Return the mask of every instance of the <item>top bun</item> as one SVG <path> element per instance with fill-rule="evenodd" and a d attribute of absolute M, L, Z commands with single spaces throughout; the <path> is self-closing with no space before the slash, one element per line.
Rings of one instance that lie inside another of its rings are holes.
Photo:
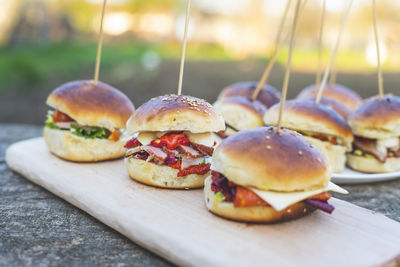
<path fill-rule="evenodd" d="M 129 134 L 142 131 L 189 131 L 193 133 L 217 132 L 225 129 L 225 123 L 223 117 L 206 101 L 192 96 L 176 95 L 166 95 L 153 98 L 139 107 L 129 120 L 127 126 Z"/>
<path fill-rule="evenodd" d="M 94 126 L 98 126 L 106 128 L 112 131 L 116 128 L 125 128 L 127 121 L 134 111 L 134 106 L 127 96 L 117 89 L 107 84 L 100 82 L 96 85 L 90 80 L 81 80 L 66 83 L 58 87 L 48 96 L 47 101 L 48 105 L 63 112 L 82 125 Z"/>
<path fill-rule="evenodd" d="M 366 101 L 349 115 L 349 122 L 355 134 L 363 137 L 383 139 L 400 136 L 400 96 L 385 95 L 381 101 L 377 96 L 366 100 Z"/>
<path fill-rule="evenodd" d="M 233 84 L 224 88 L 218 97 L 220 99 L 231 96 L 243 96 L 251 99 L 252 96 L 258 84 L 257 82 L 239 82 L 234 84 Z M 268 108 L 273 105 L 280 101 L 280 94 L 275 88 L 271 86 L 266 84 L 262 88 L 257 97 L 258 101 Z"/>
<path fill-rule="evenodd" d="M 344 118 L 332 109 L 322 104 L 319 104 L 314 101 L 306 99 L 298 99 L 294 100 L 286 101 L 281 124 L 287 128 L 299 131 L 325 134 L 335 136 L 340 138 L 345 147 L 350 147 L 354 137 L 353 136 L 351 128 Z M 264 120 L 267 125 L 276 125 L 278 121 L 280 104 L 276 104 L 265 113 Z"/>
<path fill-rule="evenodd" d="M 252 129 L 245 130 L 234 134 L 225 139 L 217 148 L 213 154 L 212 169 L 221 173 L 231 181 L 242 186 L 253 187 L 263 190 L 271 190 L 289 192 L 299 190 L 308 190 L 320 188 L 326 186 L 330 179 L 331 171 L 327 160 L 319 150 L 308 142 L 303 136 L 295 132 L 283 128 L 278 134 L 276 127 L 259 127 Z"/>
<path fill-rule="evenodd" d="M 256 100 L 254 101 L 242 96 L 229 96 L 231 97 L 226 97 L 219 100 L 214 104 L 215 109 L 222 114 L 226 123 L 231 126 L 238 130 L 240 130 L 263 126 L 264 125 L 263 116 L 266 111 L 267 110 L 265 106 Z"/>
<path fill-rule="evenodd" d="M 348 117 L 352 110 L 347 106 L 341 102 L 332 98 L 321 97 L 320 102 L 322 104 L 328 107 L 329 107 L 335 111 L 340 115 L 346 120 L 348 119 Z M 314 101 L 315 101 L 315 97 L 313 98 L 310 99 Z"/>
<path fill-rule="evenodd" d="M 323 92 L 323 97 L 334 99 L 344 104 L 353 110 L 359 106 L 362 102 L 362 98 L 354 91 L 340 84 L 336 84 L 332 86 L 327 84 Z M 311 98 L 316 96 L 316 85 L 311 85 L 311 86 L 304 88 L 296 98 Z"/>

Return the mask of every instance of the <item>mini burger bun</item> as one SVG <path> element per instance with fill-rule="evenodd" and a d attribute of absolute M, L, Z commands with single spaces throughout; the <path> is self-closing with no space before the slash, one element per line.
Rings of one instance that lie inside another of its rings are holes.
<path fill-rule="evenodd" d="M 320 103 L 328 107 L 329 107 L 335 111 L 340 115 L 346 120 L 348 119 L 348 117 L 352 110 L 347 106 L 341 102 L 332 98 L 329 98 L 323 97 L 320 99 Z M 315 98 L 312 98 L 313 101 L 315 101 Z"/>
<path fill-rule="evenodd" d="M 391 95 L 385 95 L 381 101 L 377 96 L 366 100 L 365 102 L 350 114 L 348 121 L 352 128 L 355 135 L 361 136 L 374 139 L 383 139 L 396 137 L 400 137 L 400 97 Z"/>
<path fill-rule="evenodd" d="M 94 162 L 119 158 L 123 157 L 125 152 L 124 146 L 124 142 L 120 140 L 116 142 L 106 139 L 87 139 L 77 136 L 66 130 L 51 129 L 45 126 L 44 131 L 44 139 L 50 151 L 62 159 L 79 162 Z"/>
<path fill-rule="evenodd" d="M 218 97 L 219 100 L 226 97 L 235 96 L 243 96 L 251 99 L 252 96 L 256 88 L 257 88 L 258 82 L 246 81 L 248 82 L 239 82 L 228 86 L 224 88 Z M 265 84 L 262 88 L 258 95 L 256 100 L 257 100 L 266 107 L 268 108 L 280 101 L 280 94 L 275 88 L 270 85 Z"/>
<path fill-rule="evenodd" d="M 116 128 L 120 129 L 125 128 L 126 122 L 135 110 L 134 106 L 127 96 L 115 88 L 99 81 L 96 86 L 93 81 L 87 80 L 67 82 L 55 89 L 47 98 L 47 104 L 52 107 L 66 114 L 76 121 L 81 125 L 96 126 L 104 127 L 112 131 Z"/>
<path fill-rule="evenodd" d="M 235 129 L 240 130 L 252 128 L 259 127 L 264 125 L 263 116 L 266 111 L 266 107 L 256 100 L 254 101 L 242 96 L 230 96 L 218 100 L 214 105 L 215 109 L 222 114 L 224 119 L 227 124 L 234 127 Z"/>
<path fill-rule="evenodd" d="M 362 98 L 354 91 L 342 85 L 338 84 L 332 85 L 326 85 L 326 86 L 323 92 L 323 97 L 333 99 L 338 101 L 344 104 L 352 110 L 358 107 L 362 102 Z M 297 98 L 314 98 L 317 94 L 316 85 L 312 85 L 305 88 L 298 94 Z"/>
<path fill-rule="evenodd" d="M 261 223 L 275 223 L 295 219 L 306 215 L 314 211 L 314 208 L 302 202 L 296 203 L 281 211 L 277 211 L 269 206 L 241 207 L 234 207 L 233 202 L 219 202 L 214 199 L 215 194 L 211 189 L 211 185 L 212 181 L 210 176 L 205 180 L 205 184 L 204 188 L 206 205 L 207 209 L 217 215 L 229 219 L 242 222 Z"/>
<path fill-rule="evenodd" d="M 177 177 L 178 170 L 164 165 L 159 165 L 139 159 L 131 157 L 125 159 L 125 163 L 129 176 L 134 180 L 144 184 L 162 188 L 179 189 L 192 189 L 199 188 L 203 187 L 205 178 L 209 175 L 209 172 L 203 175 L 193 174 L 188 175 L 183 177 Z"/>
<path fill-rule="evenodd" d="M 351 144 L 354 138 L 351 128 L 344 118 L 330 108 L 324 105 L 308 99 L 296 99 L 288 101 L 284 104 L 284 109 L 282 121 L 282 125 L 289 129 L 300 131 L 307 131 L 340 137 L 345 145 L 349 150 L 351 148 Z M 277 104 L 270 108 L 264 115 L 264 120 L 267 125 L 276 125 L 278 121 L 280 104 Z"/>
<path fill-rule="evenodd" d="M 369 158 L 352 154 L 348 154 L 347 157 L 347 165 L 351 168 L 357 171 L 369 173 L 382 173 L 395 172 L 400 171 L 400 158 L 387 158 L 385 162 L 383 163 L 374 158 Z"/>
<path fill-rule="evenodd" d="M 206 101 L 192 96 L 176 95 L 166 95 L 153 98 L 139 107 L 129 120 L 127 127 L 129 133 L 132 134 L 136 132 L 147 131 L 189 131 L 193 133 L 218 132 L 225 129 L 225 125 L 223 117 Z"/>
<path fill-rule="evenodd" d="M 312 137 L 306 136 L 304 136 L 310 143 L 314 145 L 325 155 L 329 162 L 333 173 L 341 173 L 344 169 L 346 161 L 346 151 L 345 147 L 338 145 L 334 145 L 328 142 L 317 139 Z"/>
<path fill-rule="evenodd" d="M 300 190 L 310 190 L 327 186 L 330 179 L 331 170 L 326 158 L 316 147 L 311 145 L 303 136 L 293 131 L 282 128 L 278 134 L 276 127 L 260 127 L 241 131 L 230 136 L 223 141 L 216 149 L 213 154 L 212 169 L 223 174 L 229 180 L 236 184 L 248 187 L 253 187 L 262 190 L 269 190 L 289 192 Z"/>

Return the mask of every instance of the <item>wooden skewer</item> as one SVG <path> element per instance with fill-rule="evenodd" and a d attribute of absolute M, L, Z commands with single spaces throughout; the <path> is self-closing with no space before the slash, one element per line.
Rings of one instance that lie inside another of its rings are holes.
<path fill-rule="evenodd" d="M 319 103 L 322 96 L 322 94 L 326 85 L 328 76 L 331 69 L 332 64 L 334 61 L 338 47 L 339 46 L 343 31 L 344 31 L 344 27 L 352 4 L 353 0 L 350 0 L 348 6 L 347 6 L 341 22 L 341 24 L 338 36 L 333 50 L 327 67 L 324 74 L 323 78 L 318 90 L 316 99 L 316 103 Z"/>
<path fill-rule="evenodd" d="M 253 91 L 252 99 L 254 100 L 256 99 L 264 84 L 267 83 L 270 73 L 275 62 L 277 58 L 281 45 L 281 37 L 283 29 L 284 24 L 286 20 L 291 2 L 293 0 L 288 0 L 286 5 L 285 10 L 278 27 L 278 31 L 276 37 L 273 51 L 267 66 L 254 92 Z"/>
<path fill-rule="evenodd" d="M 322 48 L 323 32 L 325 19 L 326 7 L 326 0 L 323 0 L 320 28 L 319 35 L 318 54 L 318 66 L 316 76 L 316 87 L 317 91 L 319 90 L 320 80 L 321 80 L 322 66 Z"/>
<path fill-rule="evenodd" d="M 181 95 L 182 89 L 183 75 L 185 59 L 186 48 L 187 40 L 187 35 L 189 22 L 190 8 L 191 4 L 191 0 L 188 0 L 186 12 L 185 24 L 184 33 L 183 43 L 181 59 L 180 66 L 179 78 L 178 89 L 178 95 Z"/>
<path fill-rule="evenodd" d="M 290 75 L 291 67 L 292 55 L 294 44 L 296 30 L 298 22 L 298 18 L 301 2 L 301 0 L 297 0 L 296 9 L 291 32 L 290 44 L 288 61 L 287 62 L 283 85 L 281 101 L 280 106 L 278 122 L 277 127 L 277 132 L 279 133 L 280 131 L 284 106 L 286 98 L 288 86 Z"/>
<path fill-rule="evenodd" d="M 106 4 L 107 4 L 107 0 L 104 0 L 102 10 L 100 26 L 98 42 L 96 59 L 94 77 L 94 84 L 97 85 L 99 76 L 100 64 L 101 59 L 101 55 L 103 40 L 103 24 L 105 12 Z"/>
<path fill-rule="evenodd" d="M 330 86 L 334 86 L 336 83 L 337 71 L 337 67 L 333 62 L 333 64 L 330 76 L 329 83 Z"/>
<path fill-rule="evenodd" d="M 376 44 L 377 58 L 378 78 L 379 94 L 380 101 L 381 100 L 382 100 L 384 93 L 383 82 L 382 71 L 380 55 L 379 40 L 377 26 L 377 17 L 376 4 L 376 0 L 373 0 L 373 10 L 374 26 L 375 40 Z"/>

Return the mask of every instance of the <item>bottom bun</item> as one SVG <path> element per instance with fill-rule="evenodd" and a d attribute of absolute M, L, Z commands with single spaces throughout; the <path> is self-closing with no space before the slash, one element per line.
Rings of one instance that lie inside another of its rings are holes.
<path fill-rule="evenodd" d="M 232 202 L 219 202 L 214 199 L 215 194 L 211 189 L 211 185 L 212 181 L 210 176 L 205 180 L 205 184 L 204 189 L 206 205 L 209 211 L 219 216 L 233 220 L 243 222 L 266 223 L 273 223 L 291 220 L 304 216 L 316 210 L 303 202 L 296 203 L 281 211 L 277 211 L 271 207 L 266 206 L 244 207 L 235 208 Z"/>
<path fill-rule="evenodd" d="M 204 183 L 204 179 L 209 175 L 209 172 L 203 175 L 193 174 L 188 175 L 183 177 L 177 177 L 178 170 L 164 165 L 159 165 L 142 160 L 131 157 L 125 159 L 125 163 L 129 176 L 133 179 L 142 183 L 156 187 L 178 189 L 190 189 L 199 188 L 203 187 Z"/>
<path fill-rule="evenodd" d="M 345 147 L 338 145 L 333 145 L 330 143 L 326 141 L 322 141 L 318 139 L 312 137 L 306 136 L 304 136 L 309 142 L 317 147 L 325 156 L 328 160 L 331 167 L 333 173 L 341 173 L 344 169 L 346 161 L 346 151 Z"/>
<path fill-rule="evenodd" d="M 125 152 L 124 144 L 121 140 L 117 142 L 104 139 L 86 139 L 73 134 L 69 131 L 65 130 L 51 129 L 45 126 L 44 131 L 44 137 L 49 150 L 54 154 L 61 158 L 72 161 L 81 162 L 94 162 L 119 158 L 123 157 Z"/>
<path fill-rule="evenodd" d="M 351 168 L 357 171 L 369 173 L 384 173 L 400 171 L 400 158 L 387 158 L 387 160 L 383 163 L 374 158 L 367 158 L 362 156 L 358 156 L 353 154 L 347 154 L 347 165 Z"/>

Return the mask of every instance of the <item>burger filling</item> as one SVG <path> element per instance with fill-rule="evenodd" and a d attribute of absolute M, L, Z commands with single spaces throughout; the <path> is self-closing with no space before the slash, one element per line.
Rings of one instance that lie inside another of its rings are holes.
<path fill-rule="evenodd" d="M 211 133 L 199 134 L 195 134 L 184 132 L 170 132 L 166 133 L 141 133 L 136 137 L 129 140 L 124 147 L 128 149 L 125 155 L 126 159 L 131 157 L 153 163 L 159 165 L 167 166 L 178 170 L 177 177 L 183 177 L 192 174 L 197 174 L 202 175 L 207 173 L 210 169 L 211 156 L 213 154 L 215 143 L 212 138 Z"/>
<path fill-rule="evenodd" d="M 217 132 L 218 135 L 223 139 L 224 139 L 233 134 L 239 131 L 240 130 L 238 130 L 234 127 L 226 123 L 225 126 L 225 130 Z"/>
<path fill-rule="evenodd" d="M 51 129 L 55 129 L 60 130 L 69 131 L 73 134 L 87 139 L 107 139 L 113 141 L 119 141 L 121 133 L 119 129 L 114 129 L 114 131 L 111 131 L 105 128 L 96 126 L 86 126 L 78 124 L 78 123 L 66 114 L 56 109 L 56 110 L 52 111 L 48 111 L 47 118 L 45 123 L 45 127 L 47 127 Z"/>
<path fill-rule="evenodd" d="M 212 171 L 212 180 L 211 189 L 214 193 L 214 197 L 216 201 L 221 202 L 229 202 L 233 204 L 237 208 L 253 207 L 262 206 L 272 206 L 269 204 L 256 194 L 252 191 L 242 186 L 236 184 L 230 181 L 222 174 L 216 171 Z M 327 202 L 331 196 L 328 192 L 323 192 L 318 194 L 311 196 L 304 200 L 303 201 L 307 204 L 330 214 L 335 208 Z"/>
<path fill-rule="evenodd" d="M 400 137 L 395 138 L 381 139 L 373 139 L 357 136 L 355 136 L 354 144 L 352 154 L 358 156 L 362 156 L 368 158 L 374 158 L 380 162 L 385 163 L 388 158 L 400 158 Z"/>

